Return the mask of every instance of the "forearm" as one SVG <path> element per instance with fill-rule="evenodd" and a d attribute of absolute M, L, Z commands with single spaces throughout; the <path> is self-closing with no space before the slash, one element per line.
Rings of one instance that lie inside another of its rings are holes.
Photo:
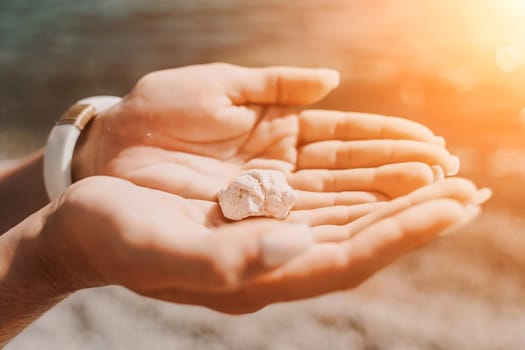
<path fill-rule="evenodd" d="M 62 285 L 57 284 L 56 271 L 52 271 L 52 263 L 49 258 L 53 252 L 47 251 L 42 237 L 46 207 L 26 219 L 0 237 L 0 347 L 7 342 L 24 328 L 67 295 Z"/>
<path fill-rule="evenodd" d="M 48 203 L 48 200 L 44 185 L 43 176 L 43 151 L 40 150 L 9 169 L 0 173 L 0 234 L 6 231 L 21 221 L 26 217 L 44 206 Z"/>

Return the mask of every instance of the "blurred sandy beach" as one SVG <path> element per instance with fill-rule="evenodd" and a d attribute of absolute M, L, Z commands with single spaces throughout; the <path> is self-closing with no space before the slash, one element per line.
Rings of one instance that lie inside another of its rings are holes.
<path fill-rule="evenodd" d="M 423 123 L 446 138 L 450 149 L 462 158 L 462 175 L 494 189 L 494 196 L 480 218 L 457 235 L 441 238 L 383 270 L 356 290 L 301 302 L 273 306 L 254 314 L 240 317 L 225 316 L 202 308 L 165 304 L 141 298 L 117 287 L 77 293 L 44 316 L 12 342 L 7 349 L 340 349 L 523 349 L 525 335 L 525 0 L 407 0 L 261 1 L 207 0 L 183 1 L 95 0 L 79 2 L 63 0 L 3 0 L 0 4 L 0 167 L 43 146 L 51 125 L 71 103 L 80 98 L 98 94 L 124 95 L 139 77 L 152 70 L 207 62 L 222 61 L 251 66 L 276 65 L 325 66 L 342 71 L 342 86 L 317 107 L 404 116 Z"/>

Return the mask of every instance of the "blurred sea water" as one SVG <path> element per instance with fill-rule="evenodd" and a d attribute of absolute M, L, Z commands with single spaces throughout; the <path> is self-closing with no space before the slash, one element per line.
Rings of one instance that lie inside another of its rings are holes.
<path fill-rule="evenodd" d="M 261 1 L 209 0 L 95 0 L 83 1 L 51 0 L 1 0 L 0 5 L 0 160 L 14 159 L 42 147 L 53 121 L 76 99 L 97 94 L 124 95 L 141 75 L 153 70 L 199 63 L 222 61 L 250 66 L 277 65 L 324 66 L 341 70 L 342 86 L 316 107 L 350 110 L 404 116 L 428 125 L 447 140 L 450 149 L 462 158 L 462 175 L 472 178 L 481 186 L 493 187 L 495 194 L 481 217 L 458 235 L 441 238 L 383 270 L 356 290 L 306 301 L 273 306 L 252 315 L 231 317 L 200 308 L 172 305 L 144 299 L 117 287 L 79 292 L 49 312 L 12 342 L 8 349 L 99 349 L 103 348 L 126 349 L 322 349 L 522 349 L 525 335 L 525 147 L 523 111 L 525 104 L 525 6 L 511 5 L 515 0 L 406 0 Z"/>

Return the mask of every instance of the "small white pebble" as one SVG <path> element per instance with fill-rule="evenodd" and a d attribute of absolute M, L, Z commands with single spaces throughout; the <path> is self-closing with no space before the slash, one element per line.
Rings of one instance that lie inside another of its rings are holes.
<path fill-rule="evenodd" d="M 226 187 L 220 190 L 217 195 L 222 212 L 225 217 L 234 220 L 240 220 L 252 216 L 264 216 L 283 219 L 288 215 L 295 202 L 295 195 L 293 189 L 289 186 L 283 173 L 272 170 L 251 170 L 241 174 Z"/>

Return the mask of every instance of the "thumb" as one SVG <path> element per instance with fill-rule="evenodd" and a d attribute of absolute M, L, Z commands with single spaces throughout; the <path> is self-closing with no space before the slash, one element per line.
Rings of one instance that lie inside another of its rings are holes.
<path fill-rule="evenodd" d="M 290 105 L 305 105 L 317 102 L 324 97 L 332 90 L 339 85 L 340 76 L 336 70 L 320 68 L 309 68 L 283 67 L 279 66 L 260 68 L 248 68 L 236 66 L 230 66 L 233 74 L 238 79 L 233 79 L 229 88 L 228 95 L 235 104 L 267 104 Z"/>
<path fill-rule="evenodd" d="M 214 234 L 215 238 L 210 241 L 214 246 L 216 266 L 220 266 L 221 273 L 227 286 L 234 287 L 273 269 L 301 254 L 314 244 L 314 238 L 309 226 L 301 223 L 286 223 L 276 220 L 256 218 L 228 225 L 226 229 Z"/>

